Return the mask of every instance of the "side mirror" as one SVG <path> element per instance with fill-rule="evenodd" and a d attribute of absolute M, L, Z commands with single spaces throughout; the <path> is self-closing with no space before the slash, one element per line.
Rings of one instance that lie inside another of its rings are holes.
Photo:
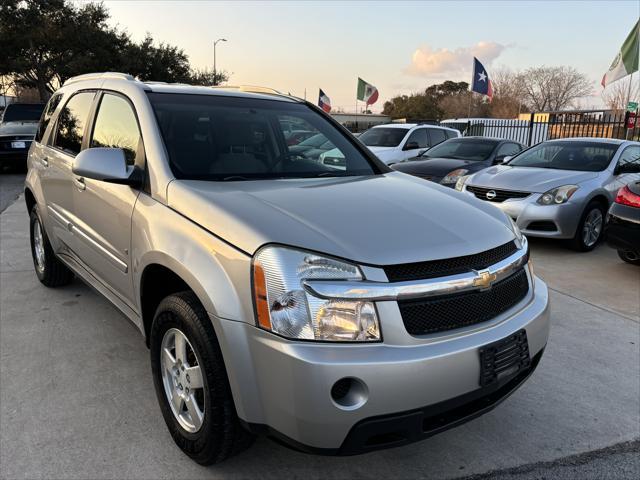
<path fill-rule="evenodd" d="M 505 155 L 501 155 L 503 156 L 497 156 L 494 160 L 493 164 L 496 165 L 507 163 L 509 161 L 510 161 L 513 156 Z"/>
<path fill-rule="evenodd" d="M 412 150 L 420 148 L 418 143 L 416 142 L 409 142 L 404 145 L 403 150 Z"/>
<path fill-rule="evenodd" d="M 631 161 L 633 162 L 628 162 L 622 165 L 617 165 L 615 169 L 614 174 L 618 175 L 619 174 L 636 173 L 640 173 L 640 161 Z"/>
<path fill-rule="evenodd" d="M 84 150 L 77 155 L 74 160 L 72 170 L 75 175 L 97 180 L 111 183 L 124 184 L 132 186 L 139 186 L 142 180 L 139 170 L 127 165 L 124 150 L 117 148 L 90 148 Z"/>

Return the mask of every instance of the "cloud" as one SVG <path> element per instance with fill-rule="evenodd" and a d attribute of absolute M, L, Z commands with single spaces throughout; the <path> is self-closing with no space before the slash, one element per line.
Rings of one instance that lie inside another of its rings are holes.
<path fill-rule="evenodd" d="M 472 65 L 472 59 L 475 55 L 484 65 L 490 64 L 508 47 L 494 42 L 480 42 L 475 45 L 468 47 L 463 47 L 452 50 L 446 48 L 434 49 L 427 45 L 419 47 L 413 54 L 411 63 L 406 70 L 407 74 L 418 76 L 428 76 L 451 75 L 468 73 L 471 69 Z"/>

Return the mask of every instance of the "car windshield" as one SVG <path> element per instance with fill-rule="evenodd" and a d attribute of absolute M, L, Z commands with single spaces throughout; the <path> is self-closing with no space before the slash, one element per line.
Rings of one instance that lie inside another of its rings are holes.
<path fill-rule="evenodd" d="M 316 148 L 318 147 L 327 141 L 326 137 L 322 134 L 316 134 L 312 136 L 303 141 L 301 141 L 298 145 L 312 148 Z"/>
<path fill-rule="evenodd" d="M 580 141 L 554 141 L 539 144 L 520 154 L 508 162 L 508 166 L 521 167 L 532 167 L 565 170 L 595 172 L 605 170 L 609 164 L 619 145 L 611 143 Z"/>
<path fill-rule="evenodd" d="M 302 103 L 226 96 L 153 93 L 148 94 L 159 124 L 174 175 L 181 179 L 214 180 L 227 181 L 278 178 L 296 178 L 371 175 L 379 172 L 379 168 L 357 149 L 348 138 L 321 115 Z M 321 135 L 339 150 L 345 159 L 339 166 L 327 165 L 305 157 L 287 142 L 287 130 L 311 131 L 315 135 Z"/>
<path fill-rule="evenodd" d="M 486 160 L 490 157 L 496 146 L 499 142 L 490 140 L 462 139 L 451 139 L 440 144 L 426 151 L 421 157 L 417 157 L 416 160 L 431 158 L 449 158 L 473 161 L 482 161 Z"/>
<path fill-rule="evenodd" d="M 370 147 L 394 147 L 398 146 L 409 130 L 409 128 L 394 128 L 379 127 L 370 129 L 363 133 L 358 137 L 361 142 Z"/>
<path fill-rule="evenodd" d="M 6 109 L 2 120 L 3 122 L 24 121 L 39 121 L 44 108 L 44 104 L 10 104 Z"/>

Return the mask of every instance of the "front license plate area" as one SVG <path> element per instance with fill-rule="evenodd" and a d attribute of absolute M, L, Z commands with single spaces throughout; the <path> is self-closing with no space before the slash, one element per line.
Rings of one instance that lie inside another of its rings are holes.
<path fill-rule="evenodd" d="M 15 141 L 11 142 L 11 147 L 14 149 L 22 149 L 26 148 L 26 142 L 22 141 Z"/>
<path fill-rule="evenodd" d="M 522 329 L 506 338 L 484 346 L 479 349 L 481 367 L 480 380 L 479 384 L 483 387 L 498 383 L 505 379 L 511 378 L 530 366 L 531 362 L 528 346 L 528 342 L 525 329 Z"/>

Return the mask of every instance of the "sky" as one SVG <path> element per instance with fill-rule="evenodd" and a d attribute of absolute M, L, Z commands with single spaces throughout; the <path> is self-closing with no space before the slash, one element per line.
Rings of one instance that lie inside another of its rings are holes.
<path fill-rule="evenodd" d="M 381 96 L 372 109 L 380 112 L 385 100 L 400 94 L 409 94 L 445 80 L 470 81 L 473 55 L 477 56 L 489 72 L 497 67 L 520 71 L 533 66 L 571 66 L 586 74 L 593 83 L 593 96 L 581 99 L 583 109 L 602 107 L 600 81 L 640 14 L 639 1 L 473 1 L 428 2 L 356 1 L 352 2 L 290 1 L 281 2 L 129 1 L 103 1 L 110 12 L 112 23 L 127 31 L 137 42 L 148 32 L 158 41 L 183 48 L 195 68 L 213 68 L 213 41 L 221 37 L 228 40 L 217 45 L 217 68 L 230 73 L 230 85 L 265 85 L 301 97 L 316 101 L 319 87 L 330 97 L 333 107 L 354 111 L 358 76 L 376 86 Z"/>

